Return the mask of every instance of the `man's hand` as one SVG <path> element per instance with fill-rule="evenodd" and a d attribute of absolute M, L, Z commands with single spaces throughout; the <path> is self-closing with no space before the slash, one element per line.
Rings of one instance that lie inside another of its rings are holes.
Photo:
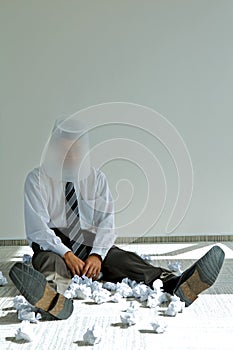
<path fill-rule="evenodd" d="M 96 255 L 92 254 L 94 255 L 90 255 L 85 261 L 85 266 L 83 270 L 83 275 L 85 275 L 89 278 L 91 278 L 95 281 L 98 277 L 101 270 L 101 266 L 102 260 L 100 256 Z"/>
<path fill-rule="evenodd" d="M 74 276 L 76 274 L 81 277 L 83 274 L 83 269 L 85 265 L 85 263 L 80 259 L 76 256 L 75 255 L 72 251 L 69 251 L 65 253 L 63 257 L 68 267 L 71 271 Z"/>

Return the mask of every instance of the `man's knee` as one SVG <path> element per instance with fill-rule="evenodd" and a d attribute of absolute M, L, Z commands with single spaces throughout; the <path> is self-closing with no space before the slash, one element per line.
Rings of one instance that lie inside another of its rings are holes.
<path fill-rule="evenodd" d="M 33 254 L 32 263 L 33 267 L 37 270 L 43 273 L 48 272 L 55 272 L 62 276 L 66 277 L 67 278 L 72 278 L 71 273 L 71 272 L 68 268 L 63 258 L 59 255 L 53 252 L 43 251 L 45 252 L 40 252 L 34 256 Z"/>

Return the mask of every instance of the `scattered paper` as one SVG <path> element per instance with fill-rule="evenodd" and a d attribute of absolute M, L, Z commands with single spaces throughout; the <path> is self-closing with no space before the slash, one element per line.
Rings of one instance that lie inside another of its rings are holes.
<path fill-rule="evenodd" d="M 142 282 L 139 283 L 128 278 L 124 278 L 121 282 L 114 283 L 110 282 L 103 283 L 98 281 L 93 281 L 92 279 L 85 276 L 80 277 L 76 275 L 72 279 L 71 284 L 64 294 L 68 298 L 76 298 L 83 299 L 92 298 L 96 304 L 99 304 L 111 301 L 117 303 L 124 301 L 127 304 L 126 298 L 133 297 L 138 300 L 131 301 L 127 309 L 120 313 L 121 322 L 125 325 L 131 326 L 136 324 L 139 318 L 139 302 L 146 302 L 146 306 L 154 309 L 154 315 L 150 323 L 155 333 L 163 333 L 167 326 L 163 321 L 157 318 L 154 320 L 154 316 L 158 317 L 158 307 L 164 307 L 165 303 L 167 306 L 164 314 L 168 316 L 175 316 L 184 309 L 185 303 L 181 301 L 179 297 L 170 295 L 169 293 L 163 291 L 163 281 L 157 278 L 153 283 L 151 287 Z M 98 339 L 100 339 L 97 328 L 92 327 L 88 329 L 84 336 L 87 342 L 92 345 L 97 343 Z M 169 268 L 178 274 L 182 274 L 180 262 L 169 263 Z M 31 320 L 33 319 L 33 314 L 28 314 L 26 319 Z"/>
<path fill-rule="evenodd" d="M 128 278 L 123 278 L 125 279 L 122 279 L 121 283 L 125 283 L 126 284 L 132 288 L 134 288 L 138 283 L 134 280 L 132 280 Z"/>
<path fill-rule="evenodd" d="M 102 288 L 102 290 L 98 290 L 93 292 L 92 297 L 95 302 L 95 303 L 99 304 L 104 303 L 112 299 L 110 299 L 111 294 L 110 291 L 107 290 Z"/>
<path fill-rule="evenodd" d="M 175 316 L 176 316 L 178 311 L 177 310 L 175 302 L 170 302 L 170 304 L 168 306 L 167 310 L 165 311 L 165 315 L 174 317 Z"/>
<path fill-rule="evenodd" d="M 185 302 L 182 302 L 178 296 L 175 295 L 170 297 L 170 303 L 166 312 L 166 315 L 171 316 L 176 316 L 177 313 L 182 313 L 185 307 Z"/>
<path fill-rule="evenodd" d="M 24 254 L 23 257 L 22 261 L 24 261 L 22 262 L 28 264 L 32 263 L 32 256 L 28 254 Z"/>
<path fill-rule="evenodd" d="M 141 284 L 137 284 L 133 289 L 133 296 L 136 298 L 140 298 L 141 303 L 142 302 L 147 300 L 149 295 L 150 295 L 152 291 L 151 288 L 143 283 L 139 283 Z"/>
<path fill-rule="evenodd" d="M 160 304 L 166 303 L 170 301 L 170 299 L 171 295 L 169 293 L 165 292 L 163 293 L 159 296 L 159 300 Z"/>
<path fill-rule="evenodd" d="M 120 314 L 121 322 L 126 325 L 131 326 L 135 324 L 138 320 L 139 303 L 136 301 L 131 301 L 128 308 Z"/>
<path fill-rule="evenodd" d="M 88 328 L 83 337 L 84 342 L 85 342 L 91 345 L 98 344 L 101 340 L 102 334 L 102 330 L 99 326 L 93 325 L 92 327 Z"/>
<path fill-rule="evenodd" d="M 181 268 L 181 263 L 177 261 L 173 262 L 169 261 L 167 265 L 169 270 L 173 272 L 174 272 L 178 273 L 176 274 L 180 276 L 183 272 Z"/>
<path fill-rule="evenodd" d="M 121 296 L 125 298 L 133 296 L 133 292 L 131 287 L 126 283 L 122 281 L 123 282 L 117 282 L 116 287 L 116 292 L 120 294 Z"/>
<path fill-rule="evenodd" d="M 149 295 L 147 301 L 147 307 L 151 308 L 155 308 L 160 305 L 160 299 L 157 293 L 153 293 Z"/>
<path fill-rule="evenodd" d="M 33 323 L 37 323 L 41 318 L 41 314 L 39 313 L 37 313 L 31 310 L 31 308 L 26 308 L 18 311 L 18 319 L 24 321 L 22 320 L 28 321 Z"/>
<path fill-rule="evenodd" d="M 162 280 L 158 279 L 156 279 L 153 283 L 152 288 L 153 286 L 153 290 L 158 294 L 162 294 L 161 293 L 163 289 L 163 284 Z"/>
<path fill-rule="evenodd" d="M 74 299 L 75 298 L 75 294 L 76 294 L 75 290 L 71 288 L 67 289 L 63 294 L 67 299 Z"/>
<path fill-rule="evenodd" d="M 164 333 L 167 327 L 167 326 L 163 320 L 157 319 L 155 321 L 151 322 L 151 325 L 155 333 Z"/>
<path fill-rule="evenodd" d="M 17 341 L 20 340 L 24 340 L 28 342 L 32 342 L 35 338 L 35 335 L 29 321 L 22 321 L 19 328 L 17 330 L 15 337 Z"/>
<path fill-rule="evenodd" d="M 13 297 L 13 301 L 14 309 L 15 307 L 17 311 L 23 309 L 30 307 L 32 307 L 32 305 L 26 300 L 24 296 L 20 295 Z"/>
<path fill-rule="evenodd" d="M 6 277 L 4 277 L 2 271 L 0 271 L 0 286 L 3 286 L 7 284 L 8 283 Z"/>
<path fill-rule="evenodd" d="M 144 260 L 148 261 L 152 261 L 153 260 L 151 256 L 147 254 L 140 254 L 139 256 Z"/>
<path fill-rule="evenodd" d="M 91 292 L 91 288 L 86 286 L 87 285 L 80 285 L 76 288 L 75 293 L 75 297 L 79 299 L 86 299 L 90 298 L 92 293 Z"/>
<path fill-rule="evenodd" d="M 36 308 L 32 305 L 21 295 L 14 297 L 13 302 L 14 306 L 18 313 L 18 319 L 22 321 L 26 321 L 34 323 L 38 323 L 38 322 L 42 317 L 37 308 Z"/>
<path fill-rule="evenodd" d="M 95 282 L 92 282 L 91 287 L 90 285 L 92 293 L 95 291 L 99 291 L 102 290 L 103 286 L 103 284 L 97 281 L 93 281 Z"/>
<path fill-rule="evenodd" d="M 132 326 L 132 325 L 136 324 L 137 320 L 137 318 L 135 314 L 136 313 L 128 312 L 122 312 L 120 316 L 121 320 L 122 323 L 126 325 Z"/>
<path fill-rule="evenodd" d="M 103 288 L 104 288 L 110 291 L 115 291 L 116 289 L 116 284 L 111 282 L 107 282 L 103 284 Z"/>
<path fill-rule="evenodd" d="M 80 277 L 77 275 L 76 275 L 72 278 L 71 283 L 68 288 L 64 293 L 64 295 L 66 298 L 73 299 L 75 298 L 80 299 L 87 299 L 91 297 L 92 291 L 91 287 L 93 282 L 92 283 L 92 279 L 90 279 L 85 276 Z"/>
<path fill-rule="evenodd" d="M 117 303 L 123 301 L 121 300 L 126 300 L 124 299 L 123 299 L 122 295 L 120 293 L 116 292 L 115 294 L 114 292 L 114 296 L 113 294 L 110 299 L 112 302 L 116 302 Z"/>

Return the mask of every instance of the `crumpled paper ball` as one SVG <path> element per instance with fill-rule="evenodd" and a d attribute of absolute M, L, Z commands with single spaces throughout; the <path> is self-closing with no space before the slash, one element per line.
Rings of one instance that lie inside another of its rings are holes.
<path fill-rule="evenodd" d="M 22 259 L 23 263 L 29 264 L 32 263 L 32 256 L 28 254 L 24 254 Z"/>
<path fill-rule="evenodd" d="M 38 323 L 38 322 L 42 317 L 40 313 L 39 312 L 37 313 L 31 310 L 33 309 L 30 308 L 23 308 L 25 309 L 20 309 L 18 312 L 18 319 L 24 321 L 28 321 L 34 323 Z"/>
<path fill-rule="evenodd" d="M 91 297 L 92 291 L 92 283 L 93 285 L 92 279 L 90 279 L 85 276 L 79 277 L 78 275 L 74 275 L 68 288 L 64 293 L 64 295 L 65 297 L 71 299 L 69 298 L 87 299 Z"/>
<path fill-rule="evenodd" d="M 152 291 L 150 287 L 142 283 L 140 283 L 135 286 L 132 291 L 133 291 L 133 296 L 136 298 L 140 298 L 141 303 L 142 302 L 147 300 L 149 295 L 150 295 Z"/>
<path fill-rule="evenodd" d="M 181 268 L 181 263 L 177 261 L 173 262 L 169 261 L 167 264 L 169 270 L 173 272 L 176 272 L 179 277 L 183 272 Z"/>
<path fill-rule="evenodd" d="M 26 321 L 34 323 L 38 323 L 38 322 L 42 317 L 40 313 L 36 311 L 39 310 L 36 308 L 27 301 L 22 295 L 17 295 L 19 296 L 14 297 L 13 302 L 14 308 L 17 310 L 18 314 L 18 319 L 22 321 Z"/>
<path fill-rule="evenodd" d="M 77 284 L 82 285 L 82 284 L 90 287 L 92 284 L 93 283 L 92 278 L 88 278 L 88 277 L 84 275 L 80 277 L 81 276 L 76 275 L 75 274 L 71 280 L 71 284 Z"/>
<path fill-rule="evenodd" d="M 153 293 L 149 295 L 147 301 L 147 307 L 152 308 L 154 308 L 160 305 L 161 301 L 160 303 L 160 298 L 158 294 L 157 293 Z"/>
<path fill-rule="evenodd" d="M 95 281 L 93 282 L 92 282 L 91 286 L 90 286 L 93 294 L 94 291 L 99 291 L 103 289 L 103 284 L 101 282 Z"/>
<path fill-rule="evenodd" d="M 116 302 L 116 303 L 120 302 L 124 300 L 125 301 L 125 299 L 123 299 L 122 295 L 120 293 L 116 292 L 117 293 L 113 293 L 115 294 L 111 296 L 110 299 L 112 302 Z"/>
<path fill-rule="evenodd" d="M 170 300 L 171 295 L 169 293 L 165 292 L 163 292 L 159 297 L 160 304 L 166 303 L 171 301 Z"/>
<path fill-rule="evenodd" d="M 104 303 L 110 300 L 111 292 L 107 290 L 102 288 L 102 290 L 97 290 L 93 292 L 92 297 L 95 302 L 95 303 L 99 304 Z"/>
<path fill-rule="evenodd" d="M 79 285 L 75 290 L 75 297 L 79 299 L 87 299 L 91 297 L 92 291 L 91 293 L 91 288 L 85 285 Z"/>
<path fill-rule="evenodd" d="M 157 279 L 153 282 L 152 287 L 155 293 L 156 292 L 157 294 L 161 294 L 163 290 L 163 283 L 161 279 Z"/>
<path fill-rule="evenodd" d="M 151 308 L 154 308 L 158 306 L 162 303 L 164 299 L 163 294 L 163 284 L 162 280 L 158 279 L 157 279 L 153 282 L 152 286 L 152 290 L 150 289 L 147 290 L 148 296 L 146 300 L 147 300 L 147 306 Z M 146 294 L 145 297 L 146 299 Z"/>
<path fill-rule="evenodd" d="M 0 286 L 3 286 L 7 284 L 8 283 L 6 277 L 4 277 L 2 271 L 0 271 Z"/>
<path fill-rule="evenodd" d="M 157 319 L 155 320 L 152 322 L 151 321 L 151 325 L 155 333 L 164 333 L 167 327 L 166 323 L 162 320 Z"/>
<path fill-rule="evenodd" d="M 124 324 L 130 326 L 135 325 L 138 320 L 139 303 L 136 301 L 131 301 L 128 308 L 126 310 L 122 311 L 120 315 L 121 321 Z"/>
<path fill-rule="evenodd" d="M 170 304 L 168 306 L 167 310 L 165 311 L 165 315 L 168 316 L 172 316 L 172 317 L 176 316 L 178 311 L 177 310 L 176 303 L 174 302 L 170 302 Z"/>
<path fill-rule="evenodd" d="M 16 307 L 16 310 L 19 310 L 29 306 L 30 307 L 31 305 L 25 298 L 24 296 L 20 295 L 13 297 L 13 304 L 15 309 Z"/>
<path fill-rule="evenodd" d="M 71 283 L 73 282 L 74 283 L 78 283 L 78 284 L 82 283 L 81 280 L 82 282 L 82 278 L 79 276 L 75 274 L 72 278 Z"/>
<path fill-rule="evenodd" d="M 70 287 L 70 288 L 66 290 L 63 294 L 67 299 L 74 299 L 76 294 L 76 293 L 75 289 L 74 289 Z"/>
<path fill-rule="evenodd" d="M 140 254 L 139 256 L 144 260 L 148 261 L 152 261 L 153 260 L 151 256 L 147 254 Z"/>
<path fill-rule="evenodd" d="M 67 290 L 64 292 L 64 296 L 68 298 L 73 298 L 86 299 L 91 298 L 96 302 L 94 303 L 100 304 L 109 301 L 111 293 L 107 290 L 103 288 L 103 284 L 102 282 L 94 281 L 90 278 L 89 278 L 84 275 L 80 277 L 76 274 L 72 279 L 71 283 Z"/>
<path fill-rule="evenodd" d="M 115 291 L 116 289 L 116 284 L 111 282 L 107 282 L 103 284 L 103 288 L 106 289 L 110 291 Z"/>
<path fill-rule="evenodd" d="M 89 287 L 91 287 L 93 283 L 93 282 L 92 278 L 88 278 L 87 276 L 83 275 L 80 280 L 80 284 L 84 284 Z"/>
<path fill-rule="evenodd" d="M 134 312 L 130 312 L 126 311 L 124 312 L 122 312 L 120 316 L 121 320 L 122 323 L 129 326 L 135 325 L 137 321 L 137 316 Z"/>
<path fill-rule="evenodd" d="M 183 312 L 185 306 L 185 302 L 182 302 L 178 296 L 171 296 L 170 301 L 170 302 L 166 311 L 165 310 L 165 315 L 174 317 L 175 316 L 179 313 Z"/>
<path fill-rule="evenodd" d="M 93 327 L 88 328 L 83 337 L 84 342 L 85 342 L 91 345 L 98 344 L 101 340 L 102 334 L 102 330 L 99 326 L 95 325 L 91 326 Z"/>
<path fill-rule="evenodd" d="M 116 287 L 116 292 L 118 292 L 121 296 L 125 298 L 133 296 L 133 292 L 131 287 L 126 283 L 122 281 L 123 282 L 117 282 Z"/>
<path fill-rule="evenodd" d="M 133 288 L 139 283 L 134 280 L 132 280 L 128 278 L 123 278 L 125 279 L 122 279 L 121 283 L 125 283 L 126 284 L 132 288 Z"/>
<path fill-rule="evenodd" d="M 35 335 L 29 321 L 25 321 L 27 320 L 23 321 L 22 321 L 19 328 L 17 330 L 15 334 L 15 337 L 17 341 L 20 340 L 24 340 L 28 342 L 32 342 L 35 338 Z"/>

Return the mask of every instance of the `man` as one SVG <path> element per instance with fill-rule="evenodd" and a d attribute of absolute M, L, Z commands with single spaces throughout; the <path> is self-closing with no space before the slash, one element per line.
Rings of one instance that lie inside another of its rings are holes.
<path fill-rule="evenodd" d="M 75 274 L 80 276 L 85 275 L 94 279 L 98 279 L 101 273 L 104 280 L 114 282 L 121 281 L 124 277 L 152 286 L 154 280 L 160 278 L 163 282 L 164 291 L 179 296 L 186 306 L 190 305 L 202 291 L 209 287 L 215 282 L 224 260 L 224 253 L 220 247 L 215 246 L 179 277 L 164 268 L 155 267 L 140 258 L 137 254 L 123 250 L 114 245 L 115 238 L 114 207 L 113 200 L 105 174 L 100 170 L 92 167 L 89 155 L 89 145 L 88 132 L 76 117 L 56 121 L 39 167 L 33 169 L 27 176 L 24 189 L 25 221 L 26 234 L 28 241 L 34 252 L 32 260 L 33 268 L 21 263 L 16 263 L 11 269 L 9 275 L 16 286 L 30 303 L 58 319 L 67 319 L 73 311 L 73 301 L 64 297 L 64 293 Z"/>

